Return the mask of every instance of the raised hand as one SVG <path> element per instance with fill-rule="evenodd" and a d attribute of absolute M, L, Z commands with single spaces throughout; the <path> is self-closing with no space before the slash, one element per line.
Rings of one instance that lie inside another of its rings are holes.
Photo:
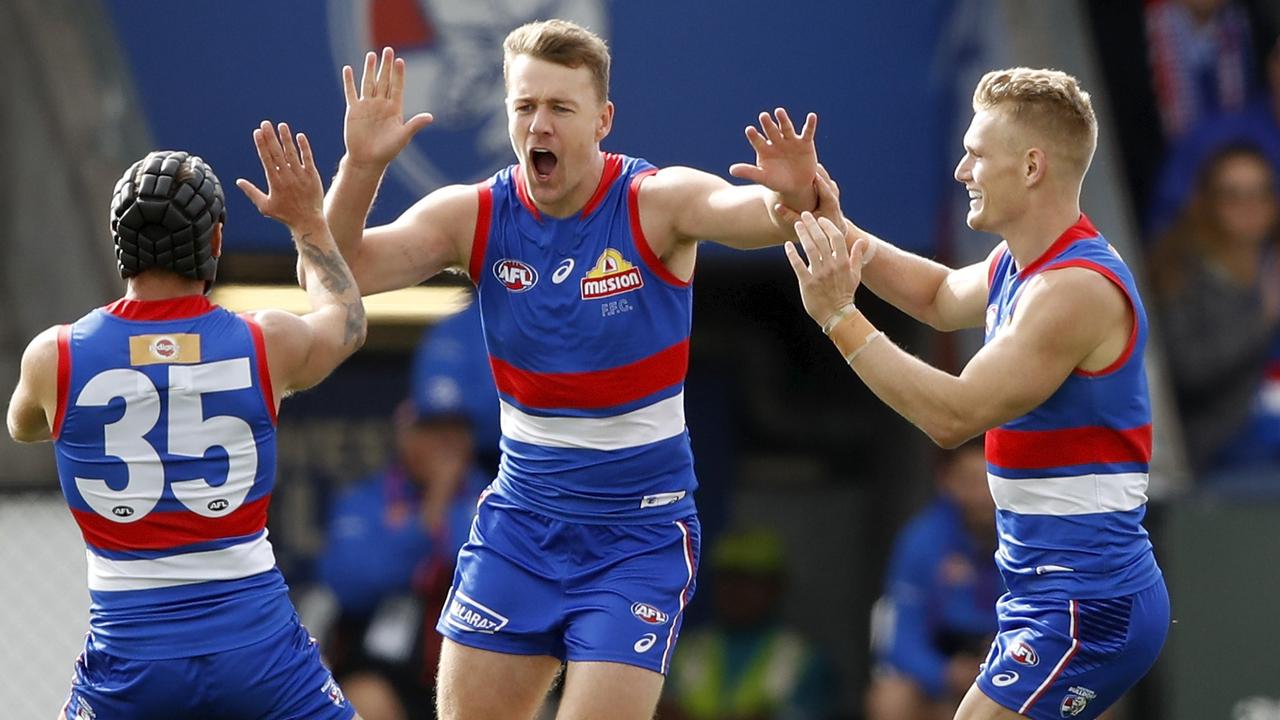
<path fill-rule="evenodd" d="M 769 188 L 779 195 L 783 203 L 791 207 L 806 209 L 813 208 L 814 193 L 813 184 L 818 168 L 817 154 L 814 141 L 817 123 L 817 114 L 809 113 L 801 132 L 797 132 L 785 109 L 777 108 L 773 117 L 764 111 L 759 115 L 760 129 L 750 126 L 745 129 L 746 136 L 756 153 L 756 164 L 740 163 L 732 165 L 729 171 L 731 175 Z"/>
<path fill-rule="evenodd" d="M 304 133 L 298 133 L 296 146 L 289 125 L 282 123 L 274 129 L 269 121 L 264 121 L 253 133 L 254 142 L 266 176 L 268 189 L 265 193 L 248 180 L 241 178 L 236 180 L 236 184 L 264 216 L 280 221 L 295 231 L 314 223 L 324 223 L 323 205 L 324 191 L 322 182 L 314 161 L 310 144 Z"/>
<path fill-rule="evenodd" d="M 867 247 L 868 239 L 858 238 L 851 248 L 847 246 L 843 229 L 826 218 L 816 218 L 812 213 L 804 212 L 794 226 L 805 256 L 801 258 L 793 242 L 786 242 L 785 252 L 798 279 L 803 303 L 808 314 L 819 324 L 825 326 L 837 312 L 852 304 L 861 279 L 862 255 Z"/>
<path fill-rule="evenodd" d="M 403 114 L 403 93 L 405 78 L 405 64 L 403 59 L 396 58 L 392 47 L 383 48 L 380 65 L 374 52 L 367 52 L 359 92 L 355 84 L 352 66 L 344 66 L 342 71 L 346 108 L 344 124 L 344 137 L 348 158 L 353 162 L 365 165 L 386 166 L 408 144 L 416 133 L 431 123 L 434 117 L 428 113 L 417 114 L 406 121 Z"/>

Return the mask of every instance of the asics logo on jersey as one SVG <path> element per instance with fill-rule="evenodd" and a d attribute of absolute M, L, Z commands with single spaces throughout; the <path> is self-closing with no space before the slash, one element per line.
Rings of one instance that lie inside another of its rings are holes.
<path fill-rule="evenodd" d="M 638 653 L 644 653 L 653 647 L 658 637 L 653 633 L 647 633 L 634 643 L 633 649 Z"/>
<path fill-rule="evenodd" d="M 634 616 L 644 622 L 651 624 L 662 624 L 666 623 L 668 619 L 668 615 L 664 612 L 653 606 L 645 603 L 637 602 L 631 606 L 631 611 Z"/>
<path fill-rule="evenodd" d="M 538 282 L 538 273 L 529 265 L 518 260 L 504 258 L 497 261 L 493 266 L 493 274 L 510 292 L 523 292 L 532 288 Z"/>
<path fill-rule="evenodd" d="M 574 259 L 570 258 L 566 258 L 557 267 L 552 276 L 552 283 L 558 285 L 564 282 L 568 277 L 572 271 L 575 265 Z"/>
<path fill-rule="evenodd" d="M 588 271 L 581 281 L 581 296 L 583 300 L 596 299 L 633 291 L 643 287 L 643 277 L 638 267 L 625 260 L 619 251 L 610 248 L 605 250 L 592 269 Z"/>
<path fill-rule="evenodd" d="M 509 622 L 508 618 L 485 606 L 473 600 L 461 591 L 457 589 L 450 601 L 446 621 L 453 627 L 459 630 L 492 634 L 500 630 Z"/>
<path fill-rule="evenodd" d="M 1021 678 L 1017 672 L 1003 672 L 992 676 L 991 683 L 997 687 L 1005 687 L 1015 683 Z"/>
<path fill-rule="evenodd" d="M 1032 646 L 1024 642 L 1018 642 L 1011 647 L 1009 654 L 1010 658 L 1021 665 L 1028 666 L 1037 666 L 1039 661 L 1038 655 Z"/>

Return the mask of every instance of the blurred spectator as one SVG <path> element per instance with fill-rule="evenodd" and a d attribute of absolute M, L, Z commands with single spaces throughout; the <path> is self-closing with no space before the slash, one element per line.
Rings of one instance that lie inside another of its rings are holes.
<path fill-rule="evenodd" d="M 1146 29 L 1150 65 L 1158 110 L 1166 140 L 1173 143 L 1188 132 L 1206 115 L 1219 111 L 1240 111 L 1252 93 L 1254 66 L 1250 19 L 1244 8 L 1231 0 L 1152 0 L 1146 7 Z"/>
<path fill-rule="evenodd" d="M 1221 112 L 1207 117 L 1169 150 L 1147 216 L 1147 226 L 1154 237 L 1164 233 L 1193 192 L 1197 174 L 1212 153 L 1230 143 L 1249 143 L 1255 145 L 1268 158 L 1276 172 L 1280 174 L 1280 37 L 1276 37 L 1267 56 L 1265 67 L 1265 86 L 1241 112 Z"/>
<path fill-rule="evenodd" d="M 671 720 L 817 720 L 831 715 L 832 686 L 830 669 L 806 638 L 780 624 L 779 616 L 786 587 L 784 551 L 779 537 L 767 530 L 729 531 L 716 543 L 711 556 L 711 583 L 715 615 L 709 625 L 682 634 L 673 661 L 660 717 Z"/>
<path fill-rule="evenodd" d="M 414 354 L 410 376 L 412 394 L 416 399 L 431 391 L 430 384 L 439 377 L 438 368 L 446 367 L 464 391 L 460 400 L 471 422 L 476 451 L 482 465 L 496 473 L 500 430 L 498 398 L 483 334 L 478 303 L 474 298 L 465 309 L 444 319 L 425 333 Z"/>
<path fill-rule="evenodd" d="M 886 591 L 873 612 L 873 650 L 876 666 L 866 705 L 869 720 L 949 720 L 977 675 L 997 629 L 996 601 L 1005 589 L 992 556 L 996 548 L 995 509 L 987 484 L 987 466 L 980 438 L 950 453 L 938 479 L 938 497 L 906 526 L 897 539 L 886 580 Z"/>
<path fill-rule="evenodd" d="M 485 364 L 476 372 L 475 354 L 453 317 L 435 330 L 420 350 L 412 397 L 398 408 L 393 421 L 397 459 L 381 472 L 352 486 L 336 500 L 330 514 L 327 545 L 319 560 L 320 577 L 337 599 L 337 619 L 328 634 L 326 653 L 350 700 L 365 720 L 400 720 L 432 717 L 434 676 L 441 642 L 433 626 L 448 593 L 458 550 L 467 538 L 478 497 L 492 476 L 477 465 L 474 430 L 487 421 L 482 399 L 496 394 Z"/>
<path fill-rule="evenodd" d="M 1211 155 L 1200 172 L 1193 196 L 1177 222 L 1157 243 L 1152 253 L 1154 296 L 1191 465 L 1199 473 L 1234 462 L 1223 454 L 1245 428 L 1253 411 L 1280 321 L 1280 269 L 1277 265 L 1277 202 L 1276 173 L 1261 151 L 1252 145 L 1230 145 Z"/>

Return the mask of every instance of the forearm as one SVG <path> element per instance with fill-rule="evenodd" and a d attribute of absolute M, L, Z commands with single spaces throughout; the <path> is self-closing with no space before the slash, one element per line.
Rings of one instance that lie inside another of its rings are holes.
<path fill-rule="evenodd" d="M 986 429 L 978 411 L 983 400 L 970 397 L 962 379 L 933 367 L 901 349 L 886 337 L 876 335 L 877 330 L 859 311 L 832 329 L 830 337 L 843 357 L 853 357 L 850 367 L 877 397 L 943 447 L 954 447 Z"/>
<path fill-rule="evenodd" d="M 345 156 L 340 163 L 339 170 L 325 198 L 325 218 L 336 247 L 351 265 L 358 261 L 360 246 L 368 214 L 374 201 L 385 170 L 383 166 L 359 165 Z"/>
<path fill-rule="evenodd" d="M 881 239 L 872 237 L 875 250 L 871 261 L 864 266 L 862 272 L 862 283 L 879 297 L 919 321 L 941 330 L 950 330 L 939 307 L 945 301 L 942 297 L 951 269 L 937 262 L 903 250 Z M 849 237 L 869 236 L 865 233 L 850 233 Z"/>
<path fill-rule="evenodd" d="M 322 220 L 293 230 L 293 238 L 298 251 L 300 272 L 313 310 L 305 319 L 317 330 L 332 338 L 347 353 L 353 352 L 363 344 L 367 328 L 365 313 L 359 290 L 350 269 L 344 260 L 329 230 Z"/>

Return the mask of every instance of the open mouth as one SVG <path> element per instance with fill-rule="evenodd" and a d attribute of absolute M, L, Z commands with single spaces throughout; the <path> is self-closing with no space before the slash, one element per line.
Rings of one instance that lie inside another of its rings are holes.
<path fill-rule="evenodd" d="M 534 148 L 530 153 L 530 163 L 536 179 L 541 182 L 549 180 L 558 163 L 558 160 L 555 154 L 548 150 L 540 148 Z"/>

